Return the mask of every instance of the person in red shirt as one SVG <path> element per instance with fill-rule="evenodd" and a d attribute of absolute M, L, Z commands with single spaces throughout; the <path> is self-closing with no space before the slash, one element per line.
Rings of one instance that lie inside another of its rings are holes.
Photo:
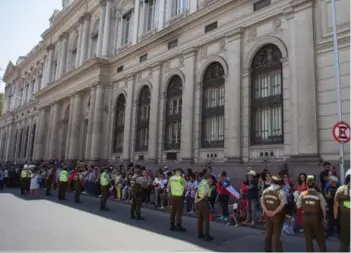
<path fill-rule="evenodd" d="M 227 173 L 224 171 L 223 171 L 220 176 L 220 178 L 216 185 L 218 193 L 218 200 L 221 206 L 222 212 L 222 216 L 219 218 L 225 222 L 228 221 L 229 213 L 228 207 L 229 201 L 229 193 L 223 186 L 223 181 L 227 179 Z"/>

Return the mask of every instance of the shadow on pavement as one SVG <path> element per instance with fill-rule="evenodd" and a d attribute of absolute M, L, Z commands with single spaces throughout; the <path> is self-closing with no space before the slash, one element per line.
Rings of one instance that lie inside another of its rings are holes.
<path fill-rule="evenodd" d="M 129 217 L 129 212 L 130 206 L 126 204 L 111 200 L 106 204 L 110 211 L 99 211 L 99 198 L 81 195 L 82 203 L 78 204 L 73 202 L 73 194 L 71 193 L 66 194 L 67 201 L 59 201 L 57 198 L 57 193 L 53 190 L 53 195 L 48 197 L 44 196 L 44 191 L 42 190 L 39 198 L 30 198 L 25 195 L 20 195 L 20 189 L 10 188 L 1 193 L 11 194 L 18 198 L 27 201 L 47 200 L 57 204 L 72 208 L 118 222 L 141 229 L 159 234 L 190 243 L 207 250 L 218 252 L 231 252 L 236 249 L 226 250 L 219 246 L 234 237 L 230 231 L 235 228 L 223 225 L 224 224 L 215 224 L 211 223 L 211 234 L 215 237 L 215 241 L 207 242 L 197 238 L 196 220 L 188 217 L 183 217 L 183 224 L 187 231 L 185 232 L 177 232 L 169 230 L 169 213 L 153 210 L 146 208 L 142 208 L 142 215 L 147 219 L 143 221 L 131 220 Z M 235 237 L 237 240 L 240 236 L 244 237 L 250 234 L 249 233 L 236 230 Z"/>

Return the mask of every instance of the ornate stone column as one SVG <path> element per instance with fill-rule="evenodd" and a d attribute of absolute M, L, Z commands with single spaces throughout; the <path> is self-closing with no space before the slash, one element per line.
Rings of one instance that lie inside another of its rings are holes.
<path fill-rule="evenodd" d="M 90 15 L 89 13 L 86 13 L 84 16 L 83 32 L 82 37 L 81 50 L 80 57 L 80 61 L 79 65 L 81 66 L 83 64 L 87 57 L 88 47 L 89 33 Z"/>
<path fill-rule="evenodd" d="M 78 68 L 80 65 L 80 58 L 82 46 L 83 31 L 84 21 L 84 16 L 83 16 L 79 18 L 78 23 L 79 24 L 78 31 L 78 39 L 77 50 L 77 54 L 75 64 L 75 68 Z"/>
<path fill-rule="evenodd" d="M 226 35 L 226 58 L 228 65 L 228 75 L 225 82 L 225 142 L 224 155 L 228 162 L 241 162 L 241 152 L 240 147 L 241 139 L 241 134 L 240 130 L 241 126 L 241 56 L 241 51 L 242 29 L 237 29 Z"/>
<path fill-rule="evenodd" d="M 59 77 L 60 79 L 65 72 L 66 68 L 66 62 L 68 50 L 68 33 L 66 32 L 65 31 L 62 35 L 61 49 L 60 56 L 60 63 L 58 73 L 59 71 Z"/>
<path fill-rule="evenodd" d="M 112 0 L 105 0 L 107 1 L 106 6 L 106 11 L 103 36 L 102 57 L 108 57 L 109 55 L 109 45 L 111 25 L 112 7 Z"/>
<path fill-rule="evenodd" d="M 152 68 L 152 83 L 153 85 L 151 93 L 150 113 L 149 130 L 149 138 L 148 157 L 148 161 L 151 162 L 156 162 L 157 160 L 157 148 L 158 140 L 157 135 L 158 131 L 159 109 L 160 90 L 161 72 L 161 63 L 156 63 Z"/>
<path fill-rule="evenodd" d="M 47 86 L 49 82 L 50 83 L 53 78 L 52 77 L 52 71 L 53 65 L 54 51 L 55 47 L 54 44 L 50 44 L 47 48 L 48 52 L 47 70 L 45 81 L 45 85 L 43 86 Z"/>
<path fill-rule="evenodd" d="M 317 130 L 316 99 L 315 61 L 314 49 L 313 26 L 313 1 L 306 1 L 296 8 L 294 13 L 290 13 L 288 19 L 290 35 L 289 50 L 289 54 L 290 78 L 290 90 L 291 98 L 290 106 L 292 115 L 291 119 L 292 139 L 292 144 L 293 156 L 302 156 L 305 161 L 306 157 L 318 159 Z"/>
<path fill-rule="evenodd" d="M 38 128 L 36 141 L 35 146 L 35 156 L 34 154 L 35 160 L 39 160 L 44 159 L 44 153 L 45 143 L 44 145 L 45 137 L 45 132 L 47 131 L 46 127 L 47 115 L 48 113 L 46 108 L 41 108 L 39 114 L 39 126 Z"/>
<path fill-rule="evenodd" d="M 99 32 L 98 39 L 97 52 L 97 56 L 100 57 L 101 57 L 102 53 L 103 41 L 104 35 L 105 15 L 106 17 L 106 0 L 100 0 L 100 15 Z"/>
<path fill-rule="evenodd" d="M 89 160 L 91 160 L 92 141 L 93 131 L 94 113 L 96 97 L 96 86 L 92 86 L 94 87 L 91 87 L 90 98 L 90 100 L 89 117 L 87 133 L 87 138 L 85 150 L 85 158 Z"/>
<path fill-rule="evenodd" d="M 79 158 L 80 131 L 81 121 L 81 106 L 82 102 L 81 100 L 81 96 L 78 92 L 74 97 L 74 105 L 73 112 L 71 129 L 70 138 L 69 157 L 67 157 L 71 160 L 75 160 Z"/>
<path fill-rule="evenodd" d="M 131 159 L 132 136 L 133 126 L 132 121 L 133 123 L 133 109 L 134 93 L 135 79 L 135 75 L 134 73 L 127 77 L 127 93 L 126 100 L 124 128 L 123 151 L 123 156 L 122 154 L 123 160 L 128 163 Z"/>
<path fill-rule="evenodd" d="M 72 131 L 73 114 L 74 108 L 74 102 L 75 98 L 73 94 L 70 98 L 70 105 L 69 114 L 68 125 L 68 129 L 66 139 L 66 144 L 64 157 L 68 159 L 70 150 L 71 130 Z"/>
<path fill-rule="evenodd" d="M 137 43 L 138 41 L 139 22 L 140 6 L 140 0 L 135 0 L 134 3 L 134 13 L 133 30 L 133 34 L 132 43 L 133 45 Z"/>
<path fill-rule="evenodd" d="M 101 143 L 103 131 L 103 125 L 104 103 L 104 93 L 105 87 L 102 85 L 97 85 L 96 90 L 96 99 L 94 107 L 93 128 L 91 146 L 91 152 L 90 159 L 92 160 L 96 160 L 100 159 L 102 154 L 101 155 L 102 146 L 101 148 L 102 143 Z"/>
<path fill-rule="evenodd" d="M 195 81 L 195 77 L 194 73 L 196 73 L 195 64 L 196 50 L 195 48 L 191 48 L 184 52 L 184 61 L 185 79 L 185 83 L 181 84 L 183 85 L 182 97 L 183 97 L 182 109 L 181 138 L 181 142 L 180 157 L 183 162 L 193 162 L 193 135 L 194 105 L 194 97 Z"/>
<path fill-rule="evenodd" d="M 50 136 L 49 157 L 51 159 L 57 159 L 57 151 L 58 143 L 57 145 L 58 133 L 58 125 L 59 105 L 58 103 L 54 103 L 51 107 L 51 109 L 52 111 L 50 123 L 51 121 L 51 128 L 50 126 L 51 131 Z"/>
<path fill-rule="evenodd" d="M 7 128 L 8 135 L 7 139 L 5 155 L 5 160 L 8 161 L 12 161 L 14 157 L 13 151 L 15 147 L 16 142 L 15 137 L 15 126 L 14 124 L 10 124 Z"/>
<path fill-rule="evenodd" d="M 163 29 L 164 25 L 165 8 L 166 4 L 166 0 L 159 0 L 158 3 L 158 14 L 157 25 L 156 23 L 157 27 L 157 28 L 159 31 Z"/>

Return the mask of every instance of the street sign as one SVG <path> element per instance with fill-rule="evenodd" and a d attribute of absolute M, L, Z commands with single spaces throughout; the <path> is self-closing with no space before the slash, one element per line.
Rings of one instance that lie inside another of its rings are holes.
<path fill-rule="evenodd" d="M 339 143 L 348 143 L 350 140 L 350 125 L 345 122 L 341 121 L 337 123 L 336 123 L 333 128 L 333 136 L 335 140 Z"/>

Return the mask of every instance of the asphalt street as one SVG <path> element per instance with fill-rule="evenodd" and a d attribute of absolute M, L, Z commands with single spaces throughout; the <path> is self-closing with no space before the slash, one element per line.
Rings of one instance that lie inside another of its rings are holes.
<path fill-rule="evenodd" d="M 141 209 L 146 221 L 129 220 L 129 205 L 112 201 L 108 201 L 109 212 L 99 212 L 99 199 L 87 196 L 82 196 L 83 203 L 79 204 L 73 203 L 73 195 L 68 193 L 68 200 L 59 202 L 56 196 L 44 197 L 34 200 L 21 196 L 18 189 L 6 189 L 0 196 L 0 251 L 96 251 L 210 251 L 222 252 L 235 251 L 247 251 L 252 252 L 263 251 L 263 231 L 246 227 L 233 227 L 218 223 L 211 223 L 211 232 L 216 240 L 209 242 L 198 239 L 196 229 L 196 219 L 189 217 L 183 217 L 183 225 L 188 230 L 184 233 L 169 231 L 169 214 L 149 209 Z M 282 235 L 284 251 L 304 252 L 304 240 L 302 236 L 290 236 Z M 337 251 L 338 243 L 336 239 L 327 241 L 328 251 Z M 315 252 L 319 247 L 315 246 Z"/>

